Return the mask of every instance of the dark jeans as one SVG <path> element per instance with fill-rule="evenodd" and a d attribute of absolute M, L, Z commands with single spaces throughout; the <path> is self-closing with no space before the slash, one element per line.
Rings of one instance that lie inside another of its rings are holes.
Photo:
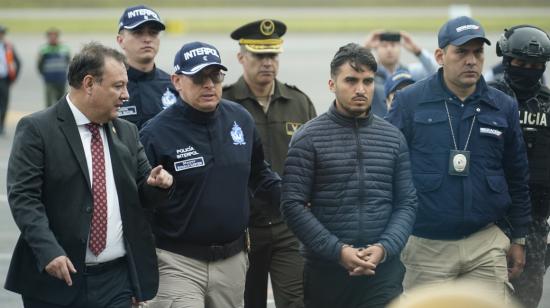
<path fill-rule="evenodd" d="M 85 273 L 84 283 L 77 296 L 74 302 L 66 306 L 61 306 L 40 301 L 27 296 L 23 296 L 23 303 L 25 308 L 118 308 L 131 308 L 132 289 L 128 270 L 128 266 L 125 261 L 113 268 L 104 272 L 94 273 Z"/>
<path fill-rule="evenodd" d="M 335 307 L 344 308 L 359 308 L 384 307 L 403 292 L 402 283 L 405 271 L 405 269 L 398 256 L 389 259 L 377 267 L 375 276 L 349 276 L 348 272 L 342 267 L 330 266 L 315 264 L 310 262 L 306 262 L 304 273 L 304 299 L 306 308 L 331 308 Z"/>

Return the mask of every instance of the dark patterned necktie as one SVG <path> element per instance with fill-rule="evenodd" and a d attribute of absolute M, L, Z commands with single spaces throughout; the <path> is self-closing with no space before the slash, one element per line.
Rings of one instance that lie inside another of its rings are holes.
<path fill-rule="evenodd" d="M 93 203 L 93 214 L 88 245 L 93 254 L 97 256 L 104 250 L 106 245 L 107 225 L 107 194 L 106 189 L 105 166 L 104 149 L 99 129 L 101 125 L 93 123 L 85 124 L 92 134 L 91 145 L 92 167 L 93 179 L 92 183 Z"/>

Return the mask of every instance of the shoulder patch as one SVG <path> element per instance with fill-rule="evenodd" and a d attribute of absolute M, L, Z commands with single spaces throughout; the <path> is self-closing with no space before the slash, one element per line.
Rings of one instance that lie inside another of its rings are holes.
<path fill-rule="evenodd" d="M 300 90 L 297 86 L 286 83 L 284 83 L 284 85 L 301 93 L 305 94 L 304 92 Z"/>
<path fill-rule="evenodd" d="M 299 93 L 308 101 L 312 104 L 311 99 L 308 95 L 297 87 L 298 86 L 287 84 L 289 83 L 283 83 L 283 84 L 289 91 L 291 94 L 294 90 L 295 91 Z"/>

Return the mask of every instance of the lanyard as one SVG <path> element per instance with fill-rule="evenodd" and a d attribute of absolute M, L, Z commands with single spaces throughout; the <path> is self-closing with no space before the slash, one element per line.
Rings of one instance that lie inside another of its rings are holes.
<path fill-rule="evenodd" d="M 458 150 L 458 148 L 453 129 L 450 114 L 448 108 L 447 102 L 445 99 L 445 106 L 448 118 L 449 124 L 450 129 L 454 145 L 455 150 Z M 477 114 L 474 114 L 474 115 L 469 132 L 463 151 L 466 151 L 470 138 L 473 128 L 476 118 Z"/>

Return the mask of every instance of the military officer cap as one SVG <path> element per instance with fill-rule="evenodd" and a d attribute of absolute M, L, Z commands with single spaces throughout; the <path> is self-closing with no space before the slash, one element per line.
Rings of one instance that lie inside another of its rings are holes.
<path fill-rule="evenodd" d="M 286 25 L 281 21 L 269 19 L 263 19 L 246 24 L 233 31 L 231 34 L 231 38 L 239 41 L 239 45 L 243 46 L 249 51 L 253 53 L 280 53 L 283 51 L 282 46 L 283 41 L 281 38 L 286 32 Z"/>

